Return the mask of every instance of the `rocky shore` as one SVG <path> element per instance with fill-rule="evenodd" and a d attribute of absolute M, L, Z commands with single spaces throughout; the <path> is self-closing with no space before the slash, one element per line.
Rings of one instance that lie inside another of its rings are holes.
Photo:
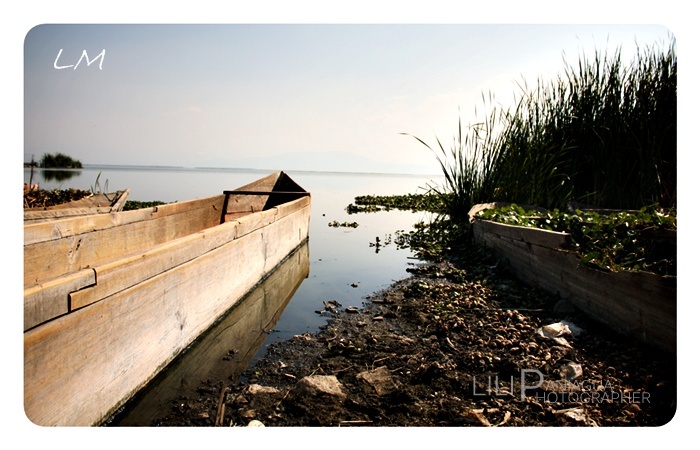
<path fill-rule="evenodd" d="M 566 426 L 598 427 L 661 426 L 673 419 L 676 406 L 676 356 L 641 345 L 596 324 L 556 298 L 518 282 L 494 259 L 472 256 L 458 265 L 446 262 L 421 265 L 388 290 L 358 301 L 358 305 L 342 305 L 330 299 L 317 312 L 328 317 L 328 325 L 314 334 L 305 334 L 269 346 L 266 356 L 235 380 L 225 383 L 202 380 L 196 396 L 176 400 L 168 414 L 154 422 L 152 426 L 379 427 L 407 427 L 468 426 L 501 427 Z"/>

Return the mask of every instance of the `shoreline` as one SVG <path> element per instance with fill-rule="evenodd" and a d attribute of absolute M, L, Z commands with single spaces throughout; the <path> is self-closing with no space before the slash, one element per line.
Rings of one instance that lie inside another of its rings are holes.
<path fill-rule="evenodd" d="M 493 261 L 479 261 L 461 268 L 449 263 L 428 263 L 412 270 L 410 276 L 367 298 L 363 305 L 326 305 L 329 323 L 313 334 L 309 333 L 269 345 L 266 355 L 234 381 L 192 380 L 201 383 L 198 397 L 179 400 L 166 415 L 148 426 L 260 426 L 277 427 L 300 426 L 581 426 L 662 426 L 674 417 L 676 404 L 675 355 L 663 354 L 611 332 L 571 310 L 560 310 L 554 297 L 516 281 Z M 564 320 L 582 334 L 563 334 L 558 341 L 540 335 L 537 331 Z"/>

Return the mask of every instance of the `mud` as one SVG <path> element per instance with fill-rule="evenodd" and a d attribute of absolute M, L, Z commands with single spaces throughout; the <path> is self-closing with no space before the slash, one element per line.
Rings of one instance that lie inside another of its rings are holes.
<path fill-rule="evenodd" d="M 196 396 L 177 398 L 168 413 L 153 422 L 151 426 L 255 426 L 278 427 L 303 426 L 357 426 L 389 427 L 486 426 L 517 427 L 546 426 L 601 426 L 606 427 L 659 426 L 671 421 L 676 409 L 676 356 L 645 346 L 597 324 L 558 299 L 514 280 L 500 263 L 485 257 L 457 265 L 451 263 L 427 264 L 415 267 L 410 275 L 387 290 L 358 301 L 357 305 L 342 305 L 329 298 L 317 311 L 328 317 L 328 325 L 314 334 L 305 334 L 269 346 L 266 356 L 241 375 L 226 382 L 202 379 Z M 546 332 L 554 330 L 565 332 L 556 338 Z M 310 381 L 322 381 L 327 384 L 314 386 Z"/>

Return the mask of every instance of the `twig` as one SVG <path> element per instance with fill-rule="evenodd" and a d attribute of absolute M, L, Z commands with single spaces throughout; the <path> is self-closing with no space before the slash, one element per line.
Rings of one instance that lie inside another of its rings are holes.
<path fill-rule="evenodd" d="M 224 388 L 222 383 L 222 386 L 220 396 L 217 408 L 217 415 L 215 421 L 215 426 L 220 426 L 223 424 L 223 420 L 225 409 L 225 404 L 224 400 L 226 392 L 230 389 L 228 387 Z"/>
<path fill-rule="evenodd" d="M 327 342 L 325 343 L 335 340 L 338 336 L 336 331 L 334 328 L 333 333 L 334 331 L 334 336 L 329 338 L 320 338 L 322 337 L 317 338 L 319 342 Z"/>
<path fill-rule="evenodd" d="M 385 360 L 396 356 L 396 353 L 394 353 L 387 356 L 373 361 L 373 365 L 377 363 Z"/>
<path fill-rule="evenodd" d="M 288 388 L 284 396 L 279 400 L 275 406 L 275 409 L 277 409 L 281 403 L 285 400 L 291 391 L 292 389 L 290 388 L 289 390 Z"/>

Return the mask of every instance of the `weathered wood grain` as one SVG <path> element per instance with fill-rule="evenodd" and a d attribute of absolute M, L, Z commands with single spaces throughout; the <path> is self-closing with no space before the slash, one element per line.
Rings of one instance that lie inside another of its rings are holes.
<path fill-rule="evenodd" d="M 513 232 L 513 226 L 478 220 L 473 223 L 474 237 L 476 242 L 493 249 L 496 255 L 507 260 L 511 271 L 519 278 L 546 291 L 568 299 L 579 309 L 594 319 L 621 333 L 670 352 L 676 352 L 677 285 L 675 277 L 663 277 L 652 273 L 627 271 L 611 272 L 596 269 L 582 264 L 577 254 L 558 247 L 545 230 L 523 228 L 523 233 Z M 542 237 L 533 237 L 538 231 L 542 231 Z"/>
<path fill-rule="evenodd" d="M 156 245 L 176 239 L 211 227 L 219 223 L 221 206 L 223 195 L 207 199 L 159 206 L 152 210 L 128 212 L 57 221 L 53 223 L 30 225 L 25 227 L 24 265 L 24 283 L 25 287 L 88 267 L 92 267 L 131 254 L 148 249 Z M 31 243 L 27 243 L 27 235 L 40 228 L 49 239 L 35 239 L 39 232 L 35 232 Z"/>
<path fill-rule="evenodd" d="M 224 195 L 190 203 L 186 202 L 140 211 L 106 215 L 109 219 L 93 217 L 57 221 L 49 226 L 27 225 L 33 230 L 24 236 L 36 250 L 40 245 L 60 245 L 57 253 L 44 253 L 50 278 L 44 279 L 30 266 L 40 261 L 38 250 L 25 261 L 25 271 L 32 273 L 25 289 L 25 411 L 30 420 L 39 425 L 92 425 L 100 423 L 155 375 L 297 247 L 309 237 L 310 200 L 305 197 L 232 222 L 220 224 Z M 60 271 L 52 269 L 49 255 L 69 260 Z M 201 218 L 187 219 L 188 212 Z M 43 247 L 44 252 L 54 247 Z"/>

